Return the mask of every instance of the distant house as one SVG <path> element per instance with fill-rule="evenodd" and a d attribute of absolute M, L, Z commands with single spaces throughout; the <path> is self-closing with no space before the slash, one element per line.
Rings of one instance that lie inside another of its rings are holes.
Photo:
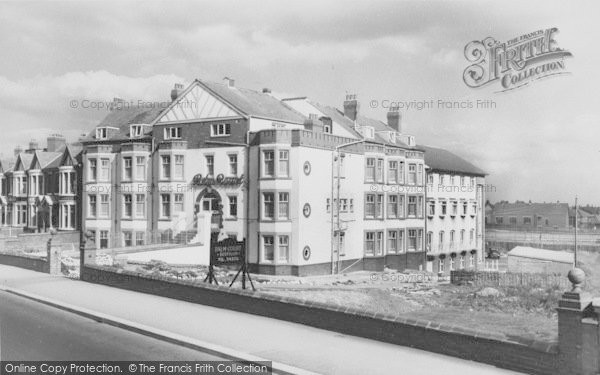
<path fill-rule="evenodd" d="M 577 219 L 578 229 L 591 230 L 600 230 L 600 215 L 596 214 L 596 210 L 589 208 L 583 207 L 582 209 L 581 207 L 577 209 Z M 574 228 L 575 225 L 575 209 L 571 208 L 569 212 L 569 225 Z"/>
<path fill-rule="evenodd" d="M 488 222 L 490 226 L 521 229 L 536 228 L 549 228 L 560 229 L 569 227 L 569 207 L 567 203 L 535 203 L 517 202 L 513 203 L 505 202 L 500 202 L 493 205 Z"/>
<path fill-rule="evenodd" d="M 569 252 L 563 251 L 548 250 L 521 246 L 517 246 L 508 252 L 508 271 L 520 273 L 538 273 L 566 275 L 573 266 L 574 260 L 574 254 Z"/>

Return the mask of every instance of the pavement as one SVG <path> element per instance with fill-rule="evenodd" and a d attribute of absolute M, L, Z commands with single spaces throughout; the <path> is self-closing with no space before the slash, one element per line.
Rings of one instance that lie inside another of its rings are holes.
<path fill-rule="evenodd" d="M 221 357 L 236 358 L 243 360 L 265 360 L 274 361 L 273 367 L 278 372 L 299 374 L 304 373 L 339 374 L 380 374 L 401 373 L 407 375 L 416 375 L 436 373 L 451 374 L 517 374 L 511 371 L 501 369 L 488 365 L 410 348 L 347 335 L 288 322 L 206 306 L 69 279 L 8 266 L 0 265 L 0 288 L 22 296 L 122 328 L 179 344 L 190 343 L 189 347 Z"/>

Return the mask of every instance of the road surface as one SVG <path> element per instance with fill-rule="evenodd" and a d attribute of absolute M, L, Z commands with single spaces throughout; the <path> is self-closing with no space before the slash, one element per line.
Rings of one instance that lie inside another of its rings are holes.
<path fill-rule="evenodd" d="M 158 361 L 165 360 L 180 361 L 223 360 L 223 359 L 201 352 L 165 342 L 101 323 L 5 292 L 0 291 L 0 359 L 16 361 L 51 360 L 109 360 L 114 361 L 123 360 Z"/>

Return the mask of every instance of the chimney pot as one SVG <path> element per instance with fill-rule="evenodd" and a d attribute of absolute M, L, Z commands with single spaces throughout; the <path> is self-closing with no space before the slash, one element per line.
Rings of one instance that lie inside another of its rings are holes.
<path fill-rule="evenodd" d="M 271 93 L 271 89 L 267 88 L 263 88 L 262 91 L 264 93 Z"/>

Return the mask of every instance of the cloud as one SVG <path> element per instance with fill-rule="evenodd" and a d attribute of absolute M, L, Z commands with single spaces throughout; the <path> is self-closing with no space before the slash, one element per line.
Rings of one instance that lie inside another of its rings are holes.
<path fill-rule="evenodd" d="M 158 75 L 147 77 L 131 77 L 110 73 L 106 71 L 91 71 L 87 72 L 72 72 L 57 76 L 41 76 L 18 80 L 13 80 L 0 75 L 0 116 L 3 120 L 2 128 L 11 130 L 3 135 L 0 144 L 3 150 L 11 150 L 18 144 L 23 145 L 32 138 L 36 138 L 43 144 L 42 140 L 51 133 L 61 133 L 74 142 L 80 134 L 88 131 L 107 114 L 106 106 L 101 109 L 83 108 L 85 106 L 92 107 L 95 102 L 106 103 L 117 97 L 127 100 L 139 100 L 164 102 L 170 100 L 170 90 L 175 82 L 186 83 L 182 78 L 174 75 Z M 73 108 L 73 101 L 78 108 Z M 5 151 L 4 156 L 10 156 Z"/>

